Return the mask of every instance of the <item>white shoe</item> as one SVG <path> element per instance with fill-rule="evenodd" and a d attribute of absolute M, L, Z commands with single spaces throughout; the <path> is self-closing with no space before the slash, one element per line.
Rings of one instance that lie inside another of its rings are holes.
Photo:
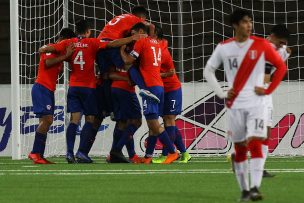
<path fill-rule="evenodd" d="M 140 89 L 139 94 L 140 96 L 147 99 L 151 99 L 157 103 L 160 103 L 160 101 L 158 97 L 153 94 L 149 91 L 148 90 Z"/>

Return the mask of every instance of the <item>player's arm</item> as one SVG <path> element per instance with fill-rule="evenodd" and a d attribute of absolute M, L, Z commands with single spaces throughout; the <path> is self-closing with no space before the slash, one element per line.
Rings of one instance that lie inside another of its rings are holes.
<path fill-rule="evenodd" d="M 217 96 L 221 98 L 225 98 L 228 96 L 227 93 L 228 92 L 224 92 L 217 80 L 215 73 L 216 69 L 219 67 L 222 62 L 222 59 L 220 53 L 220 46 L 222 45 L 218 45 L 214 51 L 212 55 L 208 61 L 205 67 L 204 72 L 204 76 L 207 81 L 209 86 L 213 89 Z"/>
<path fill-rule="evenodd" d="M 131 43 L 131 42 L 139 40 L 139 39 L 147 37 L 147 35 L 145 34 L 137 34 L 133 35 L 129 37 L 124 38 L 115 40 L 108 43 L 107 42 L 106 48 L 109 48 L 120 47 L 127 44 Z"/>
<path fill-rule="evenodd" d="M 38 49 L 40 50 L 38 50 L 40 54 L 43 53 L 61 53 L 66 50 L 67 45 L 66 40 L 64 40 L 60 42 L 55 44 L 49 45 L 45 45 L 40 48 Z"/>
<path fill-rule="evenodd" d="M 73 53 L 75 49 L 74 45 L 73 44 L 69 44 L 71 45 L 67 46 L 65 54 L 61 55 L 57 57 L 51 58 L 46 58 L 45 61 L 46 68 L 49 68 L 55 65 L 64 61 L 68 60 Z"/>
<path fill-rule="evenodd" d="M 276 69 L 273 75 L 272 80 L 272 81 L 267 89 L 261 88 L 262 87 L 257 87 L 255 88 L 255 92 L 259 95 L 267 95 L 272 93 L 276 88 L 282 80 L 286 73 L 287 69 L 285 62 L 282 59 L 272 46 L 267 42 L 265 44 L 265 60 L 270 62 Z"/>
<path fill-rule="evenodd" d="M 126 46 L 122 46 L 120 49 L 120 53 L 123 61 L 124 61 L 125 65 L 132 65 L 136 59 L 136 58 L 125 51 Z"/>
<path fill-rule="evenodd" d="M 164 72 L 160 74 L 162 78 L 170 77 L 174 75 L 176 73 L 175 69 L 170 69 L 168 72 Z"/>

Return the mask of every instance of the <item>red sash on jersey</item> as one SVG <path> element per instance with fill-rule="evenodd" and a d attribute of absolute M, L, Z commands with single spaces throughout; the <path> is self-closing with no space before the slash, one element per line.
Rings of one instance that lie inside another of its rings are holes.
<path fill-rule="evenodd" d="M 262 48 L 264 43 L 263 42 L 262 44 L 260 40 L 254 40 L 254 41 L 251 46 L 248 50 L 242 62 L 236 75 L 234 79 L 233 87 L 235 94 L 235 96 L 229 100 L 226 101 L 226 104 L 229 109 L 232 106 L 234 101 L 238 95 L 245 85 L 253 70 L 256 64 L 262 53 Z"/>

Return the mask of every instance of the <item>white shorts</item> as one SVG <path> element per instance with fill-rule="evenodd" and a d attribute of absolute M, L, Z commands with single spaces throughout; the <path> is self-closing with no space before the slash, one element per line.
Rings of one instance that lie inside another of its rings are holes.
<path fill-rule="evenodd" d="M 266 95 L 265 98 L 265 112 L 266 126 L 268 127 L 272 127 L 273 121 L 273 108 L 272 95 Z"/>
<path fill-rule="evenodd" d="M 246 140 L 250 137 L 257 137 L 266 138 L 267 134 L 265 119 L 265 107 L 266 106 L 263 105 L 259 106 L 253 107 L 246 109 L 229 109 L 227 110 L 228 126 L 228 135 L 234 143 L 242 142 Z"/>

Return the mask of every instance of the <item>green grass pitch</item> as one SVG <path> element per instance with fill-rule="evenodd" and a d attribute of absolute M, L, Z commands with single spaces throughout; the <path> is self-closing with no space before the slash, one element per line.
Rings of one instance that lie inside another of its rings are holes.
<path fill-rule="evenodd" d="M 211 157 L 207 158 L 193 158 L 191 162 L 187 164 L 156 165 L 106 164 L 104 158 L 96 158 L 96 163 L 88 165 L 74 164 L 76 165 L 69 165 L 65 163 L 63 158 L 56 158 L 50 159 L 58 164 L 51 165 L 32 165 L 30 160 L 13 161 L 8 158 L 0 158 L 0 203 L 28 202 L 39 203 L 49 202 L 60 203 L 66 203 L 70 202 L 77 203 L 93 203 L 97 202 L 102 203 L 114 202 L 121 203 L 126 202 L 135 203 L 139 202 L 148 203 L 180 203 L 224 203 L 237 202 L 240 192 L 234 175 L 230 169 L 230 165 L 224 157 Z M 265 167 L 277 177 L 263 179 L 261 190 L 265 197 L 262 202 L 269 203 L 304 203 L 304 157 L 291 157 L 287 158 L 269 158 Z"/>

